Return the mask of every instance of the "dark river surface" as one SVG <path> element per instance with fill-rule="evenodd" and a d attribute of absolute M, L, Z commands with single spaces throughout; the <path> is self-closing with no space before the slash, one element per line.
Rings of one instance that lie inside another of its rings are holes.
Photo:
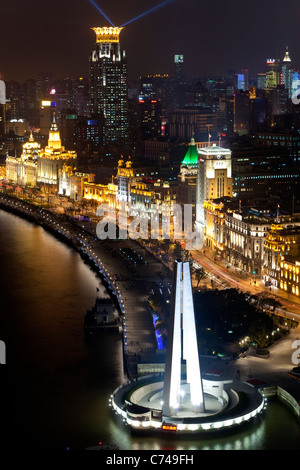
<path fill-rule="evenodd" d="M 116 333 L 104 334 L 99 340 L 90 344 L 85 341 L 83 330 L 83 321 L 86 310 L 93 306 L 97 293 L 97 288 L 104 293 L 101 282 L 76 252 L 39 227 L 4 211 L 0 211 L 0 291 L 1 295 L 0 338 L 6 345 L 6 365 L 0 365 L 2 421 L 7 439 L 1 441 L 3 446 L 41 450 L 82 449 L 96 444 L 100 441 L 116 445 L 122 450 L 263 450 L 300 450 L 300 427 L 292 413 L 277 400 L 271 401 L 265 414 L 237 432 L 191 439 L 168 438 L 164 436 L 133 436 L 128 427 L 124 427 L 108 406 L 109 396 L 124 379 L 121 336 Z"/>

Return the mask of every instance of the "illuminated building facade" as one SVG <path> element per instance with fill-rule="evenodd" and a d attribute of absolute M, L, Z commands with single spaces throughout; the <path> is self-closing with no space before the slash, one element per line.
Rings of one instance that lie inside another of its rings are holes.
<path fill-rule="evenodd" d="M 118 188 L 117 201 L 126 203 L 129 208 L 131 204 L 131 192 L 130 188 L 135 186 L 137 182 L 141 182 L 145 183 L 148 189 L 145 191 L 152 191 L 156 181 L 161 188 L 174 194 L 174 186 L 170 183 L 166 190 L 165 180 L 162 186 L 161 184 L 162 178 L 159 174 L 159 170 L 156 165 L 147 163 L 143 165 L 136 161 L 134 163 L 129 156 L 126 163 L 122 157 L 119 161 L 118 164 L 117 176 L 116 176 Z M 159 192 L 156 187 L 155 193 Z M 168 172 L 169 176 L 169 168 L 166 168 Z"/>
<path fill-rule="evenodd" d="M 196 194 L 196 222 L 195 226 L 200 238 L 200 247 L 203 246 L 206 223 L 206 219 L 204 207 L 204 201 L 208 201 L 225 197 L 232 197 L 232 172 L 231 151 L 213 144 L 212 146 L 203 147 L 198 149 L 198 153 L 199 157 L 198 162 L 197 185 Z"/>
<path fill-rule="evenodd" d="M 124 202 L 128 205 L 130 202 L 130 184 L 136 180 L 135 173 L 133 169 L 131 160 L 127 160 L 126 164 L 122 158 L 118 163 L 117 179 L 118 185 L 118 189 L 117 200 L 120 202 Z"/>
<path fill-rule="evenodd" d="M 77 153 L 74 151 L 67 151 L 62 145 L 59 131 L 55 119 L 55 115 L 53 115 L 53 121 L 50 128 L 48 144 L 39 154 L 38 159 L 38 173 L 37 182 L 43 184 L 49 185 L 58 189 L 59 181 L 59 173 L 62 169 L 64 164 L 67 163 L 73 170 L 77 163 Z"/>
<path fill-rule="evenodd" d="M 257 88 L 260 90 L 264 90 L 266 87 L 266 73 L 258 73 L 257 76 Z"/>
<path fill-rule="evenodd" d="M 113 143 L 118 144 L 126 142 L 128 138 L 127 94 L 127 66 L 125 52 L 121 50 L 120 45 L 119 38 L 122 28 L 112 27 L 92 28 L 96 35 L 96 47 L 92 52 L 90 60 L 90 111 L 92 115 L 104 116 L 105 122 L 105 144 Z"/>
<path fill-rule="evenodd" d="M 213 144 L 212 146 L 206 147 L 198 150 L 199 158 L 206 160 L 206 190 L 205 199 L 218 199 L 224 197 L 232 197 L 232 172 L 231 151 Z"/>
<path fill-rule="evenodd" d="M 21 185 L 27 185 L 35 188 L 37 181 L 37 164 L 38 156 L 40 152 L 40 145 L 36 142 L 34 140 L 32 133 L 31 133 L 29 141 L 23 144 L 23 149 L 21 157 L 16 157 L 8 156 L 6 159 L 6 176 L 8 181 L 13 183 L 17 183 Z"/>
<path fill-rule="evenodd" d="M 290 261 L 283 259 L 280 263 L 279 285 L 280 289 L 284 290 L 297 296 L 299 296 L 300 282 L 300 261 Z"/>
<path fill-rule="evenodd" d="M 290 224 L 274 224 L 266 237 L 264 245 L 265 258 L 264 261 L 265 266 L 264 271 L 264 277 L 266 281 L 270 281 L 275 287 L 279 287 L 283 286 L 284 290 L 288 290 L 288 285 L 292 287 L 292 283 L 288 283 L 287 277 L 284 281 L 281 274 L 281 263 L 286 259 L 294 262 L 300 258 L 300 225 Z"/>
<path fill-rule="evenodd" d="M 59 172 L 59 194 L 64 195 L 76 202 L 81 202 L 85 199 L 90 201 L 94 201 L 100 203 L 108 203 L 111 207 L 115 207 L 116 203 L 116 197 L 118 186 L 112 183 L 106 185 L 104 184 L 99 184 L 95 182 L 95 175 L 91 173 L 86 173 L 75 171 L 66 163 L 64 163 L 62 168 Z"/>
<path fill-rule="evenodd" d="M 139 211 L 143 211 L 150 212 L 151 210 L 151 205 L 154 204 L 154 200 L 155 194 L 152 188 L 150 188 L 148 184 L 144 182 L 138 181 L 130 185 L 130 205 L 131 215 L 135 214 L 133 213 L 139 214 Z"/>
<path fill-rule="evenodd" d="M 249 70 L 247 69 L 242 69 L 236 76 L 236 88 L 240 90 L 246 91 L 248 90 L 249 80 Z"/>
<path fill-rule="evenodd" d="M 278 87 L 276 86 L 280 84 L 279 64 L 277 59 L 268 59 L 267 62 L 266 83 L 266 89 L 272 89 Z"/>
<path fill-rule="evenodd" d="M 264 259 L 264 245 L 266 235 L 271 226 L 272 221 L 267 217 L 260 213 L 252 210 L 240 212 L 227 213 L 225 218 L 226 234 L 225 238 L 226 256 L 227 260 L 231 265 L 249 273 L 261 276 L 263 271 Z"/>
<path fill-rule="evenodd" d="M 83 195 L 84 199 L 96 201 L 100 203 L 107 204 L 111 207 L 115 207 L 116 203 L 117 185 L 110 183 L 106 185 L 97 183 L 90 181 L 85 181 L 83 185 Z"/>
<path fill-rule="evenodd" d="M 223 203 L 220 201 L 214 200 L 216 201 L 204 201 L 204 207 L 206 224 L 205 231 L 205 244 L 214 251 L 215 256 L 225 257 L 225 246 L 226 228 L 225 224 L 226 210 Z"/>
<path fill-rule="evenodd" d="M 193 407 L 195 412 L 204 412 L 204 400 L 202 379 L 201 375 L 196 330 L 190 270 L 189 262 L 176 261 L 174 267 L 174 289 L 170 314 L 167 352 L 165 370 L 163 398 L 163 407 L 162 411 L 164 417 L 170 417 L 179 413 L 181 408 L 187 403 Z M 183 362 L 185 366 L 185 372 L 183 366 Z"/>

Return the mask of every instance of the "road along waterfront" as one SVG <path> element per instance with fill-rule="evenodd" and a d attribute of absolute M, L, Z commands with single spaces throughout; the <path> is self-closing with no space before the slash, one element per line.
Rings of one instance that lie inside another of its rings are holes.
<path fill-rule="evenodd" d="M 219 445 L 228 448 L 243 447 L 259 448 L 271 446 L 269 432 L 274 424 L 261 423 L 264 429 L 257 438 L 241 431 L 238 439 L 234 436 L 225 436 L 221 440 L 183 441 L 165 438 L 159 439 L 132 437 L 127 429 L 122 429 L 119 422 L 111 418 L 108 412 L 108 395 L 124 378 L 122 367 L 122 346 L 119 336 L 106 338 L 103 343 L 87 347 L 83 340 L 83 315 L 94 301 L 94 293 L 100 282 L 78 258 L 78 264 L 83 270 L 83 277 L 79 279 L 73 291 L 68 284 L 74 285 L 73 272 L 78 274 L 78 266 L 71 265 L 71 271 L 58 276 L 64 265 L 77 258 L 76 253 L 57 242 L 40 228 L 14 218 L 13 230 L 2 223 L 3 233 L 7 235 L 2 244 L 5 253 L 13 257 L 15 264 L 2 256 L 5 269 L 0 278 L 6 278 L 6 283 L 1 285 L 11 302 L 5 304 L 11 320 L 10 339 L 6 341 L 8 348 L 8 371 L 12 363 L 12 353 L 14 357 L 13 401 L 16 406 L 13 412 L 14 433 L 33 446 L 44 448 L 67 445 L 81 447 L 102 439 L 114 443 L 124 449 L 157 449 L 167 445 L 176 448 L 215 448 Z M 124 293 L 130 298 L 135 296 L 135 287 L 128 288 L 130 281 L 123 279 Z M 285 445 L 288 449 L 297 433 L 293 428 L 294 417 L 288 413 L 291 418 L 290 427 L 293 431 L 291 438 Z M 38 245 L 46 235 L 45 251 L 51 255 L 47 260 Z M 51 265 L 56 248 L 60 246 L 57 266 Z M 25 234 L 32 231 L 34 238 L 20 244 Z M 91 297 L 80 305 L 79 298 L 88 291 Z M 39 294 L 40 299 L 31 300 L 32 292 Z M 8 277 L 7 265 L 14 273 Z M 66 292 L 60 292 L 59 287 L 66 288 Z M 58 286 L 52 283 L 57 276 Z M 49 356 L 42 354 L 45 348 Z M 66 250 L 66 259 L 61 258 Z M 26 359 L 26 350 L 31 351 Z M 33 274 L 32 283 L 28 282 Z M 21 249 L 15 253 L 17 247 Z"/>

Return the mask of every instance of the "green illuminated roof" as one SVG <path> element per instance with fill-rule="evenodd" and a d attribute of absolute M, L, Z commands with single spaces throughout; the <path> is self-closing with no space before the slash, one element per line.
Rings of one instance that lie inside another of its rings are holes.
<path fill-rule="evenodd" d="M 181 164 L 187 166 L 197 166 L 198 162 L 198 153 L 194 138 L 192 138 L 187 152 Z"/>

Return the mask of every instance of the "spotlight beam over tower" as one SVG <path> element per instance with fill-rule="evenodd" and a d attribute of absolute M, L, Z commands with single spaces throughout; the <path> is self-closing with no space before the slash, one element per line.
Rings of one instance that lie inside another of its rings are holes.
<path fill-rule="evenodd" d="M 155 6 L 134 18 L 123 24 L 122 27 L 126 26 L 131 23 L 139 19 L 156 10 L 160 8 L 173 1 L 174 0 L 165 0 L 165 1 Z"/>
<path fill-rule="evenodd" d="M 131 23 L 135 21 L 164 6 L 173 1 L 174 0 L 166 0 L 153 7 L 137 16 L 123 24 L 121 28 L 126 26 Z M 89 0 L 89 1 L 102 15 L 111 25 L 111 26 L 115 27 L 115 26 L 108 17 L 103 11 L 96 3 L 94 0 Z"/>
<path fill-rule="evenodd" d="M 101 9 L 93 0 L 89 0 L 90 3 L 98 10 L 111 25 L 112 26 L 114 27 L 115 26 L 107 16 Z"/>

